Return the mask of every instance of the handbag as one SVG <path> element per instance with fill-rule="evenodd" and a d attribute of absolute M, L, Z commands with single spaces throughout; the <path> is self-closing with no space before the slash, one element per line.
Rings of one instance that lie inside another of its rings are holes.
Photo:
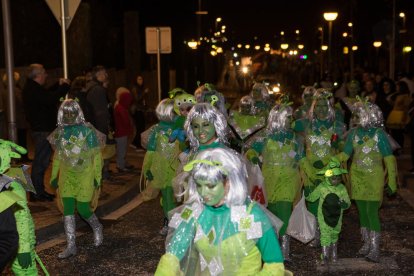
<path fill-rule="evenodd" d="M 287 234 L 301 242 L 306 244 L 307 243 L 314 239 L 317 225 L 316 219 L 314 215 L 307 210 L 305 201 L 305 197 L 303 194 L 301 200 L 297 203 L 292 212 L 286 232 Z"/>

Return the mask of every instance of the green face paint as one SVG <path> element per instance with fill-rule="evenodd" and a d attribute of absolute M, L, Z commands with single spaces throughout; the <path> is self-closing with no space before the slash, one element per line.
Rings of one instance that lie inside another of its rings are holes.
<path fill-rule="evenodd" d="M 195 180 L 197 186 L 197 190 L 200 195 L 203 199 L 204 203 L 205 204 L 209 206 L 213 206 L 217 207 L 223 204 L 223 200 L 225 195 L 225 186 L 223 182 L 219 181 L 215 183 L 211 183 L 211 181 L 205 180 Z"/>
<path fill-rule="evenodd" d="M 318 100 L 315 105 L 314 109 L 314 113 L 315 113 L 317 119 L 323 120 L 327 119 L 328 115 L 329 108 L 327 103 L 326 100 Z"/>
<path fill-rule="evenodd" d="M 191 127 L 194 134 L 194 135 L 201 145 L 208 145 L 212 143 L 217 138 L 214 124 L 208 121 L 201 118 L 194 118 L 191 123 Z"/>

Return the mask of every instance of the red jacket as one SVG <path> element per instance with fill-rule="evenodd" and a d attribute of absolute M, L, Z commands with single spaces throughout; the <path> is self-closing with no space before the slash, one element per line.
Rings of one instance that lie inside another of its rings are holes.
<path fill-rule="evenodd" d="M 128 90 L 120 95 L 120 97 L 114 108 L 115 131 L 115 137 L 118 137 L 129 136 L 133 134 L 133 126 L 131 118 L 129 113 L 129 109 L 132 103 L 133 99 L 132 95 Z"/>

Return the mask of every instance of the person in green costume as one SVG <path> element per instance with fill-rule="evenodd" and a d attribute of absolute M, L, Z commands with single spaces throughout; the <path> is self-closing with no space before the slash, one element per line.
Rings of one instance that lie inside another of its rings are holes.
<path fill-rule="evenodd" d="M 333 262 L 333 263 L 337 262 L 337 246 L 339 235 L 341 231 L 342 223 L 343 210 L 348 209 L 351 204 L 349 196 L 346 188 L 342 183 L 342 174 L 346 174 L 347 170 L 340 168 L 340 162 L 336 157 L 332 157 L 326 168 L 318 173 L 319 174 L 324 176 L 325 180 L 316 187 L 306 198 L 309 201 L 313 202 L 319 200 L 318 211 L 318 221 L 320 229 L 320 240 L 322 248 L 321 260 L 323 265 Z"/>
<path fill-rule="evenodd" d="M 170 223 L 170 229 L 166 244 L 166 252 L 159 261 L 155 275 L 159 276 L 174 275 L 284 275 L 285 272 L 282 255 L 274 227 L 280 227 L 281 222 L 258 204 L 249 200 L 247 196 L 247 175 L 245 165 L 233 151 L 223 148 L 211 148 L 199 152 L 193 161 L 189 162 L 183 169 L 189 173 L 189 198 L 183 205 L 173 211 Z"/>
<path fill-rule="evenodd" d="M 299 197 L 302 184 L 302 180 L 300 174 L 299 163 L 305 161 L 305 156 L 303 150 L 303 142 L 291 128 L 293 110 L 286 101 L 273 108 L 270 112 L 266 131 L 268 137 L 252 144 L 252 148 L 247 151 L 246 155 L 249 160 L 258 165 L 260 154 L 263 158 L 262 165 L 262 170 L 264 178 L 264 182 L 268 203 L 267 207 L 271 212 L 282 220 L 284 224 L 279 233 L 281 237 L 282 250 L 285 261 L 289 261 L 290 241 L 290 236 L 285 233 L 287 228 L 292 211 L 294 200 Z"/>
<path fill-rule="evenodd" d="M 174 194 L 172 186 L 172 181 L 176 174 L 176 170 L 178 166 L 178 161 L 177 157 L 180 151 L 178 140 L 170 143 L 169 139 L 175 128 L 175 122 L 177 115 L 174 109 L 174 99 L 163 99 L 157 106 L 155 111 L 159 122 L 155 126 L 150 134 L 146 153 L 144 158 L 142 170 L 143 170 L 145 177 L 150 183 L 151 187 L 161 191 L 162 208 L 164 215 L 164 224 L 160 231 L 160 235 L 166 235 L 168 230 L 168 212 L 176 207 L 174 200 Z"/>
<path fill-rule="evenodd" d="M 297 120 L 305 118 L 308 116 L 308 113 L 313 101 L 313 96 L 316 92 L 316 88 L 313 86 L 305 86 L 302 95 L 302 105 L 297 108 L 294 112 L 293 116 L 295 120 Z"/>
<path fill-rule="evenodd" d="M 245 141 L 255 133 L 264 128 L 266 124 L 266 118 L 264 116 L 256 115 L 253 112 L 254 102 L 251 96 L 247 95 L 240 98 L 240 105 L 238 110 L 231 110 L 228 120 L 228 123 L 234 132 L 237 136 L 236 145 L 237 143 L 237 148 L 241 150 Z"/>
<path fill-rule="evenodd" d="M 185 146 L 186 135 L 184 129 L 185 120 L 188 114 L 192 107 L 196 102 L 194 95 L 189 94 L 179 87 L 169 91 L 169 97 L 174 100 L 174 112 L 176 113 L 175 122 L 174 128 L 172 133 L 169 138 L 170 143 L 174 143 L 177 139 L 180 143 L 181 148 L 185 149 L 186 145 Z"/>
<path fill-rule="evenodd" d="M 23 166 L 11 169 L 10 164 L 11 158 L 20 158 L 22 154 L 28 154 L 26 149 L 10 141 L 4 140 L 0 140 L 0 184 L 0 213 L 11 207 L 13 212 L 18 236 L 18 244 L 17 255 L 12 263 L 11 268 L 15 275 L 38 275 L 38 270 L 36 264 L 36 260 L 41 267 L 45 275 L 49 275 L 46 269 L 40 259 L 35 250 L 36 243 L 35 228 L 34 222 L 29 209 L 26 191 L 36 192 L 26 171 L 27 166 Z M 19 177 L 14 173 L 19 169 L 26 178 L 25 180 Z M 10 252 L 5 252 L 6 256 Z M 4 268 L 0 267 L 0 272 Z M 10 253 L 14 253 L 12 249 Z"/>
<path fill-rule="evenodd" d="M 345 127 L 343 123 L 335 119 L 335 111 L 331 103 L 330 99 L 333 95 L 327 89 L 319 88 L 315 93 L 308 117 L 300 120 L 295 121 L 293 129 L 304 134 L 305 144 L 306 162 L 303 162 L 303 169 L 305 178 L 304 183 L 304 191 L 306 197 L 320 183 L 325 179 L 323 177 L 316 174 L 324 165 L 328 163 L 331 157 L 336 155 L 339 151 L 340 146 Z M 307 202 L 308 210 L 317 217 L 318 201 L 314 202 Z M 309 243 L 312 246 L 319 246 L 319 229 L 315 234 L 315 239 Z"/>
<path fill-rule="evenodd" d="M 253 111 L 254 109 L 254 114 L 258 115 L 260 114 L 266 118 L 267 118 L 269 112 L 272 107 L 269 105 L 267 101 L 269 97 L 269 93 L 268 89 L 264 83 L 258 83 L 258 82 L 254 84 L 250 93 L 250 95 L 254 101 L 254 106 Z"/>
<path fill-rule="evenodd" d="M 386 191 L 391 195 L 395 193 L 397 189 L 397 182 L 398 174 L 396 160 L 386 133 L 383 128 L 383 122 L 382 113 L 377 105 L 370 103 L 366 100 L 359 99 L 353 106 L 353 115 L 358 118 L 359 123 L 357 127 L 351 129 L 347 137 L 343 151 L 337 156 L 340 160 L 345 162 L 352 156 L 350 171 L 351 193 L 351 197 L 356 203 L 358 209 L 362 239 L 364 243 L 357 254 L 365 256 L 368 261 L 379 262 L 380 252 L 380 245 L 381 231 L 379 213 L 383 195 L 385 175 L 387 175 L 387 182 Z"/>
<path fill-rule="evenodd" d="M 59 253 L 58 258 L 63 259 L 76 255 L 77 250 L 76 245 L 76 226 L 75 209 L 77 209 L 79 215 L 89 224 L 93 231 L 94 237 L 94 245 L 97 247 L 101 245 L 103 241 L 103 228 L 91 206 L 93 198 L 97 198 L 96 194 L 99 194 L 99 188 L 101 184 L 103 163 L 102 159 L 101 150 L 105 144 L 105 135 L 96 130 L 91 124 L 85 121 L 83 113 L 80 106 L 76 100 L 70 99 L 65 99 L 60 106 L 57 119 L 58 123 L 58 127 L 49 135 L 48 140 L 55 150 L 50 181 L 51 186 L 58 189 L 59 196 L 62 200 L 64 220 L 64 226 L 67 242 L 67 247 L 63 252 Z"/>

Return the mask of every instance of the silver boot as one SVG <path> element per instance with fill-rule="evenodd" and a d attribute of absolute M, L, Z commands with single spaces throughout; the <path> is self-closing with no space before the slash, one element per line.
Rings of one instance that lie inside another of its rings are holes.
<path fill-rule="evenodd" d="M 94 237 L 94 243 L 95 247 L 97 247 L 101 245 L 103 241 L 103 227 L 101 223 L 99 221 L 95 214 L 93 214 L 90 218 L 86 219 L 86 221 L 91 227 L 93 231 Z"/>
<path fill-rule="evenodd" d="M 370 250 L 370 241 L 369 232 L 370 232 L 366 227 L 362 227 L 360 228 L 361 234 L 361 239 L 364 243 L 363 245 L 358 252 L 358 255 L 364 256 L 368 254 Z"/>
<path fill-rule="evenodd" d="M 379 262 L 380 252 L 380 232 L 372 231 L 371 229 L 370 234 L 370 250 L 368 254 L 366 257 L 368 261 L 377 262 Z"/>
<path fill-rule="evenodd" d="M 327 246 L 322 246 L 321 263 L 321 265 L 328 265 L 329 261 L 329 248 L 331 247 Z"/>
<path fill-rule="evenodd" d="M 77 251 L 76 244 L 76 222 L 75 217 L 74 215 L 70 215 L 68 216 L 64 216 L 64 228 L 66 236 L 67 241 L 67 245 L 66 249 L 62 252 L 58 254 L 58 259 L 63 259 L 76 255 Z"/>
<path fill-rule="evenodd" d="M 315 248 L 320 246 L 320 231 L 319 226 L 318 226 L 315 231 L 315 235 L 314 239 L 308 244 L 312 247 L 316 247 Z"/>
<path fill-rule="evenodd" d="M 330 245 L 331 253 L 331 257 L 330 261 L 334 263 L 336 263 L 338 259 L 337 252 L 337 242 L 334 243 Z"/>
<path fill-rule="evenodd" d="M 289 258 L 290 250 L 290 236 L 286 234 L 281 237 L 281 241 L 282 253 L 285 261 L 290 261 L 290 256 Z"/>

